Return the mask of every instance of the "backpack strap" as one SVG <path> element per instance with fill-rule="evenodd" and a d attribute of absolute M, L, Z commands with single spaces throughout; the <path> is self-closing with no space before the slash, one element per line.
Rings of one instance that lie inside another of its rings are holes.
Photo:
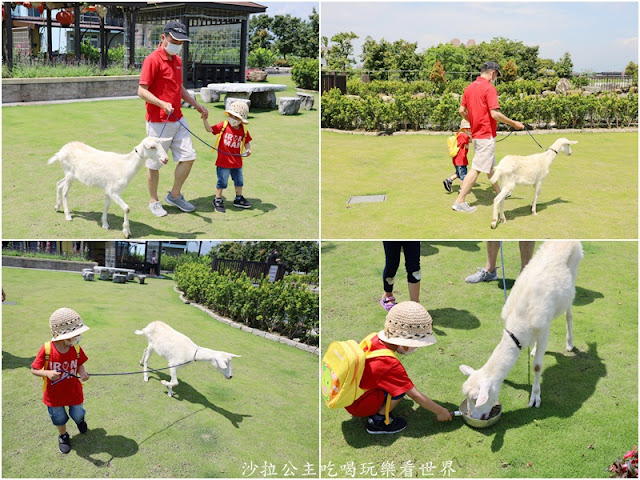
<path fill-rule="evenodd" d="M 222 128 L 218 135 L 214 146 L 214 150 L 218 150 L 218 148 L 220 141 L 222 135 L 226 129 L 228 125 L 228 120 L 225 120 L 223 124 Z M 240 154 L 244 153 L 244 149 L 247 135 L 248 132 L 245 124 L 241 123 L 243 131 L 243 136 L 240 148 Z"/>
<path fill-rule="evenodd" d="M 45 359 L 44 364 L 41 370 L 46 370 L 48 366 L 50 356 L 51 348 L 51 342 L 49 341 L 44 343 Z M 42 377 L 43 381 L 43 392 L 46 390 L 47 386 L 47 382 L 48 378 L 46 377 Z"/>
<path fill-rule="evenodd" d="M 372 339 L 378 334 L 375 332 L 364 338 L 360 345 L 365 352 L 365 359 L 367 359 L 385 356 L 390 356 L 398 360 L 396 353 L 391 350 L 387 348 L 370 351 L 372 344 Z M 387 393 L 387 398 L 385 406 L 385 425 L 388 425 L 390 422 L 389 418 L 391 401 L 391 395 Z"/>

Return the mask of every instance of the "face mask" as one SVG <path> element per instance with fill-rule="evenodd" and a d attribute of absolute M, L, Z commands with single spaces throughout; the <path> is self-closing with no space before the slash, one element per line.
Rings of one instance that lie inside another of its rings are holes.
<path fill-rule="evenodd" d="M 77 345 L 80 341 L 82 337 L 82 335 L 79 335 L 69 340 L 65 340 L 65 343 L 69 346 L 73 346 Z"/>
<path fill-rule="evenodd" d="M 239 126 L 241 122 L 237 119 L 231 116 L 230 116 L 228 121 L 231 126 L 234 127 L 234 128 Z"/>
<path fill-rule="evenodd" d="M 396 350 L 396 353 L 404 355 L 407 355 L 412 353 L 416 351 L 417 349 L 417 347 L 406 347 L 402 346 Z"/>
<path fill-rule="evenodd" d="M 165 49 L 168 53 L 172 55 L 176 55 L 180 53 L 182 46 L 181 44 L 175 44 L 168 42 L 167 47 L 166 45 Z"/>

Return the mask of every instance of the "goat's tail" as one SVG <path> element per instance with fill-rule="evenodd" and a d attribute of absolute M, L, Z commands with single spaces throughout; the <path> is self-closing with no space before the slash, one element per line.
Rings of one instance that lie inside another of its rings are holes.
<path fill-rule="evenodd" d="M 52 157 L 48 160 L 47 164 L 51 164 L 55 162 L 60 160 L 59 156 L 59 152 Z"/>
<path fill-rule="evenodd" d="M 140 330 L 135 330 L 135 334 L 138 335 L 144 335 L 144 331 Z"/>
<path fill-rule="evenodd" d="M 494 173 L 492 177 L 490 179 L 490 183 L 494 184 L 498 182 L 502 174 L 502 172 L 499 166 L 494 169 Z"/>

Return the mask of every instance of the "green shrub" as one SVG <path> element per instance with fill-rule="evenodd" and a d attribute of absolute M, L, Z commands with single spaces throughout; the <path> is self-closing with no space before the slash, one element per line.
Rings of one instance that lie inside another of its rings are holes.
<path fill-rule="evenodd" d="M 177 259 L 179 258 L 171 255 L 165 254 L 161 256 L 161 262 L 160 266 L 161 270 L 169 271 L 171 272 L 175 270 L 177 263 Z"/>
<path fill-rule="evenodd" d="M 318 91 L 319 89 L 319 63 L 318 59 L 301 59 L 295 63 L 291 71 L 292 79 L 299 88 Z"/>
<path fill-rule="evenodd" d="M 275 54 L 270 49 L 262 48 L 257 48 L 249 53 L 247 58 L 248 66 L 251 68 L 261 68 L 269 66 L 273 64 L 276 58 Z"/>
<path fill-rule="evenodd" d="M 312 345 L 318 345 L 319 307 L 319 295 L 313 292 L 303 282 L 281 281 L 270 283 L 266 277 L 255 283 L 243 273 L 227 273 L 212 272 L 209 263 L 201 259 L 187 258 L 183 255 L 179 260 L 175 270 L 175 278 L 178 287 L 192 301 L 203 305 L 221 315 L 254 328 L 279 334 Z"/>

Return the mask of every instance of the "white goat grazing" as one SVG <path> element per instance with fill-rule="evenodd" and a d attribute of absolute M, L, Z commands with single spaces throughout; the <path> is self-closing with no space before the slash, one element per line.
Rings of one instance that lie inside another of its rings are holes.
<path fill-rule="evenodd" d="M 169 160 L 167 154 L 161 143 L 169 140 L 152 137 L 147 137 L 128 154 L 121 154 L 101 151 L 80 142 L 71 142 L 63 146 L 58 153 L 48 160 L 48 165 L 59 160 L 64 171 L 64 178 L 57 182 L 57 199 L 55 207 L 56 212 L 62 202 L 66 220 L 71 221 L 67 200 L 67 196 L 72 183 L 76 179 L 85 185 L 102 188 L 106 194 L 104 211 L 102 217 L 102 227 L 108 230 L 107 213 L 111 199 L 124 210 L 123 232 L 126 239 L 130 237 L 129 220 L 130 207 L 122 200 L 121 196 L 125 189 L 146 160 L 148 160 L 147 166 L 154 169 L 158 169 Z"/>
<path fill-rule="evenodd" d="M 463 384 L 462 390 L 467 399 L 471 418 L 487 419 L 491 409 L 498 399 L 501 386 L 508 373 L 515 363 L 522 349 L 535 344 L 533 351 L 535 378 L 530 399 L 529 406 L 540 407 L 540 379 L 543 359 L 547 346 L 551 323 L 556 316 L 566 312 L 566 349 L 570 352 L 573 348 L 572 318 L 571 307 L 575 294 L 575 282 L 578 266 L 583 256 L 581 242 L 553 242 L 545 242 L 518 277 L 501 313 L 506 325 L 501 340 L 484 366 L 477 371 L 466 365 L 460 365 L 460 370 L 469 377 Z"/>
<path fill-rule="evenodd" d="M 178 368 L 197 361 L 204 361 L 209 362 L 215 367 L 228 379 L 232 379 L 232 358 L 241 356 L 225 352 L 213 350 L 196 345 L 190 338 L 180 333 L 161 321 L 153 321 L 142 330 L 135 330 L 136 335 L 145 335 L 148 341 L 148 345 L 144 352 L 140 363 L 144 368 L 144 381 L 148 383 L 147 363 L 153 351 L 165 358 L 170 366 L 171 382 L 161 380 L 162 384 L 168 387 L 168 395 L 173 397 L 173 387 L 178 386 L 177 373 Z"/>
<path fill-rule="evenodd" d="M 537 216 L 536 205 L 541 189 L 541 183 L 548 174 L 552 162 L 559 152 L 569 155 L 573 154 L 570 146 L 579 142 L 571 141 L 564 138 L 560 138 L 545 152 L 527 156 L 509 155 L 505 156 L 496 167 L 490 180 L 491 184 L 501 181 L 501 191 L 494 199 L 491 228 L 495 229 L 499 221 L 498 216 L 502 222 L 507 222 L 504 213 L 504 199 L 512 192 L 516 185 L 533 185 L 535 190 L 533 202 L 531 208 L 533 214 Z"/>

